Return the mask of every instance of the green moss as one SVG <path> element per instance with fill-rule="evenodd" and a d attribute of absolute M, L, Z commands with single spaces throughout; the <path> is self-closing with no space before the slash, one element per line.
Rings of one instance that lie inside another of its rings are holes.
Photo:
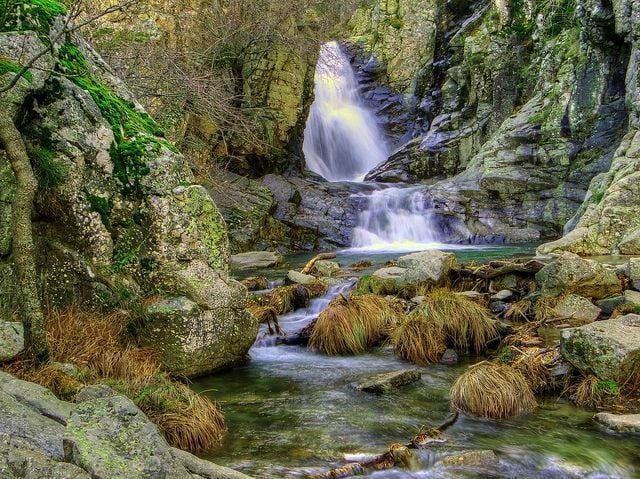
<path fill-rule="evenodd" d="M 40 38 L 49 43 L 49 32 L 52 24 L 56 17 L 66 14 L 66 8 L 62 3 L 52 0 L 0 0 L 0 31 L 27 31 L 32 30 L 38 32 Z"/>
<path fill-rule="evenodd" d="M 593 193 L 590 199 L 591 202 L 597 204 L 599 204 L 602 200 L 604 198 L 605 192 L 603 191 L 597 191 Z"/>
<path fill-rule="evenodd" d="M 114 253 L 111 268 L 112 273 L 119 273 L 129 266 L 134 265 L 137 267 L 141 260 L 141 254 L 146 244 L 147 238 L 141 232 L 141 228 L 135 225 L 132 221 L 122 227 L 114 246 Z"/>
<path fill-rule="evenodd" d="M 383 279 L 370 275 L 363 275 L 359 280 L 354 290 L 353 294 L 356 295 L 372 294 L 379 295 L 383 295 L 396 294 L 398 289 L 395 281 L 388 279 Z"/>
<path fill-rule="evenodd" d="M 40 146 L 30 151 L 30 156 L 33 162 L 35 175 L 41 188 L 52 188 L 62 183 L 68 175 L 68 169 L 65 164 L 58 160 L 54 151 L 47 146 Z"/>
<path fill-rule="evenodd" d="M 609 395 L 613 396 L 617 396 L 619 392 L 618 384 L 613 380 L 610 379 L 606 380 L 602 380 L 597 383 L 596 388 L 597 392 L 603 392 Z"/>
<path fill-rule="evenodd" d="M 0 76 L 1 76 L 7 73 L 14 73 L 16 74 L 20 72 L 22 68 L 22 65 L 18 64 L 2 58 L 0 58 Z M 31 72 L 27 70 L 23 75 L 23 76 L 27 81 L 32 82 L 33 76 Z"/>
<path fill-rule="evenodd" d="M 102 222 L 107 229 L 110 225 L 109 217 L 111 210 L 111 204 L 109 199 L 87 193 L 86 196 L 87 200 L 89 203 L 92 211 L 97 212 L 100 216 Z"/>
<path fill-rule="evenodd" d="M 390 25 L 394 28 L 398 30 L 402 28 L 404 26 L 404 22 L 399 18 L 395 17 L 390 20 Z"/>
<path fill-rule="evenodd" d="M 501 350 L 498 358 L 500 362 L 506 364 L 510 364 L 513 360 L 513 353 L 510 349 L 510 348 L 506 346 L 501 349 Z"/>

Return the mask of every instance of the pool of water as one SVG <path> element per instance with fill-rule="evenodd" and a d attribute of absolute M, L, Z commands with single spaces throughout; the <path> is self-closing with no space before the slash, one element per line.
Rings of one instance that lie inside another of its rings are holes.
<path fill-rule="evenodd" d="M 294 478 L 346 464 L 345 455 L 384 452 L 390 443 L 408 441 L 423 427 L 433 427 L 443 422 L 449 415 L 448 392 L 453 382 L 475 358 L 467 358 L 458 366 L 436 365 L 421 369 L 422 380 L 391 395 L 377 396 L 359 392 L 353 388 L 353 382 L 371 375 L 413 366 L 394 356 L 390 348 L 381 348 L 370 354 L 357 357 L 325 357 L 298 346 L 277 346 L 263 332 L 250 352 L 251 360 L 246 366 L 219 375 L 198 379 L 192 388 L 220 402 L 227 421 L 229 432 L 224 447 L 207 457 L 215 462 L 238 469 L 257 478 Z M 554 398 L 547 398 L 534 413 L 513 420 L 493 421 L 462 416 L 446 433 L 447 443 L 420 451 L 417 471 L 395 470 L 377 472 L 368 477 L 383 478 L 470 478 L 474 477 L 523 478 L 638 478 L 640 437 L 607 433 L 591 420 L 593 412 L 581 410 Z M 445 468 L 437 464 L 438 458 L 472 449 L 490 449 L 497 454 L 500 463 L 489 468 L 463 469 Z M 326 298 L 314 300 L 308 309 L 286 314 L 279 322 L 285 331 L 294 333 L 310 322 L 328 303 L 331 297 L 345 291 L 335 286 Z"/>

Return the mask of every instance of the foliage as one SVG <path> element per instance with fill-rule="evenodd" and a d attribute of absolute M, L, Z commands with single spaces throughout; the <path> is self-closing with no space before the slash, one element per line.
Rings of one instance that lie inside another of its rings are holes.
<path fill-rule="evenodd" d="M 22 70 L 22 65 L 18 64 L 2 58 L 0 58 L 0 76 L 1 76 L 7 73 L 18 73 Z M 23 74 L 23 78 L 28 81 L 31 82 L 33 78 L 32 72 L 27 71 Z"/>
<path fill-rule="evenodd" d="M 456 380 L 450 391 L 452 409 L 482 417 L 497 419 L 513 417 L 531 411 L 538 406 L 530 386 L 521 372 L 510 366 L 485 361 L 472 366 Z"/>
<path fill-rule="evenodd" d="M 48 43 L 49 41 L 49 32 L 55 18 L 66 13 L 66 9 L 63 4 L 54 0 L 0 0 L 0 31 L 23 31 L 32 30 L 38 32 L 41 39 Z"/>
<path fill-rule="evenodd" d="M 110 221 L 109 217 L 111 210 L 112 205 L 111 204 L 110 199 L 88 193 L 86 193 L 87 202 L 88 201 L 92 211 L 97 212 L 100 216 L 102 222 L 105 227 L 110 227 Z"/>

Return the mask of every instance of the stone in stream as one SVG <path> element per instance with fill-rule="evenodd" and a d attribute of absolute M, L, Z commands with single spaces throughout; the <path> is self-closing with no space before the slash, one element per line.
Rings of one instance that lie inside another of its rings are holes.
<path fill-rule="evenodd" d="M 410 254 L 398 258 L 397 265 L 377 270 L 373 274 L 376 278 L 393 280 L 398 288 L 407 284 L 425 281 L 431 281 L 435 283 L 441 283 L 447 276 L 452 267 L 456 265 L 456 259 L 454 253 L 446 253 L 436 250 L 428 251 Z"/>
<path fill-rule="evenodd" d="M 496 301 L 507 302 L 512 299 L 515 295 L 512 291 L 507 289 L 504 289 L 500 291 L 491 296 L 491 301 Z"/>
<path fill-rule="evenodd" d="M 268 268 L 282 264 L 283 260 L 282 255 L 276 252 L 264 251 L 255 251 L 251 252 L 248 252 L 236 254 L 231 256 L 231 262 L 232 268 L 240 270 L 251 269 Z"/>
<path fill-rule="evenodd" d="M 640 351 L 640 315 L 629 314 L 619 318 L 596 322 L 580 327 L 562 330 L 560 346 L 563 357 L 579 370 L 592 372 L 601 379 L 614 379 L 625 361 Z"/>
<path fill-rule="evenodd" d="M 14 358 L 24 350 L 24 329 L 22 323 L 12 322 L 7 322 L 0 320 L 0 362 L 4 361 L 8 361 Z"/>
<path fill-rule="evenodd" d="M 554 315 L 559 318 L 567 318 L 582 322 L 588 323 L 596 321 L 602 311 L 599 307 L 595 305 L 588 299 L 575 294 L 569 294 L 558 303 L 553 309 Z"/>
<path fill-rule="evenodd" d="M 640 433 L 640 414 L 619 415 L 608 413 L 598 413 L 593 418 L 595 421 L 616 432 L 627 432 Z"/>
<path fill-rule="evenodd" d="M 320 276 L 327 277 L 332 277 L 336 275 L 340 272 L 340 264 L 334 261 L 326 260 L 320 260 L 315 262 L 314 267 L 316 271 Z"/>
<path fill-rule="evenodd" d="M 301 273 L 294 270 L 290 270 L 287 275 L 287 279 L 290 283 L 295 284 L 305 285 L 314 284 L 318 282 L 318 281 L 314 276 Z"/>
<path fill-rule="evenodd" d="M 421 374 L 419 370 L 415 369 L 404 369 L 402 370 L 378 374 L 360 381 L 354 386 L 359 391 L 371 393 L 382 394 L 388 393 L 403 386 L 419 381 L 421 378 Z"/>
<path fill-rule="evenodd" d="M 457 352 L 455 350 L 451 349 L 446 349 L 440 361 L 440 364 L 447 365 L 454 365 L 458 364 L 459 360 L 459 356 Z"/>

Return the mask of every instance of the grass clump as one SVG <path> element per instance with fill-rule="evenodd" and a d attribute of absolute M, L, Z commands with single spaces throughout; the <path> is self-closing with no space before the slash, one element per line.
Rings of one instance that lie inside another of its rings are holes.
<path fill-rule="evenodd" d="M 251 298 L 246 307 L 260 306 L 272 308 L 278 316 L 296 309 L 308 306 L 310 295 L 308 290 L 303 286 L 296 284 L 285 286 L 280 286 L 261 296 Z"/>
<path fill-rule="evenodd" d="M 588 375 L 581 380 L 575 388 L 574 403 L 579 407 L 591 409 L 598 409 L 604 406 L 609 400 L 618 395 L 618 385 L 613 381 L 603 381 L 594 375 Z"/>
<path fill-rule="evenodd" d="M 550 370 L 547 366 L 552 359 L 549 355 L 554 355 L 554 351 L 546 352 L 546 350 L 533 347 L 518 350 L 518 354 L 511 364 L 516 370 L 520 371 L 529 384 L 532 390 L 536 393 L 541 393 L 555 388 L 556 384 Z"/>
<path fill-rule="evenodd" d="M 505 319 L 509 321 L 519 322 L 532 320 L 534 316 L 534 309 L 533 304 L 530 300 L 526 299 L 522 299 L 522 300 L 512 303 L 509 308 L 505 314 Z"/>
<path fill-rule="evenodd" d="M 426 365 L 437 362 L 441 359 L 446 349 L 446 338 L 440 325 L 429 318 L 415 312 L 412 313 L 394 329 L 391 335 L 391 342 L 393 346 L 395 354 L 405 359 L 420 365 Z"/>
<path fill-rule="evenodd" d="M 128 318 L 120 313 L 104 314 L 72 306 L 65 309 L 47 311 L 47 333 L 51 354 L 50 362 L 42 365 L 24 361 L 6 365 L 7 371 L 23 379 L 35 382 L 50 389 L 61 398 L 71 400 L 83 386 L 102 383 L 129 397 L 159 428 L 171 445 L 194 452 L 212 449 L 220 443 L 226 431 L 222 415 L 216 404 L 192 391 L 185 385 L 174 381 L 160 370 L 160 365 L 150 350 L 139 348 L 128 343 L 126 333 Z M 74 373 L 67 373 L 59 364 L 73 364 Z"/>
<path fill-rule="evenodd" d="M 486 349 L 487 343 L 499 337 L 498 331 L 495 320 L 491 316 L 487 309 L 470 299 L 447 289 L 439 288 L 426 295 L 423 302 L 418 309 L 419 313 L 431 319 L 434 323 L 439 324 L 444 333 L 448 343 L 455 349 L 462 352 L 471 351 L 479 353 Z"/>
<path fill-rule="evenodd" d="M 352 355 L 363 354 L 371 347 L 379 343 L 388 333 L 390 326 L 395 320 L 397 313 L 382 297 L 371 295 L 348 297 L 340 296 L 332 301 L 328 308 L 321 313 L 315 322 L 309 341 L 310 348 L 328 355 Z"/>
<path fill-rule="evenodd" d="M 22 70 L 22 65 L 13 62 L 4 58 L 0 58 L 0 77 L 8 73 L 12 73 L 17 74 Z M 23 74 L 23 78 L 29 82 L 31 82 L 33 78 L 32 72 L 27 71 Z"/>
<path fill-rule="evenodd" d="M 483 362 L 472 366 L 455 381 L 450 392 L 452 409 L 477 416 L 495 419 L 514 417 L 531 411 L 538 406 L 530 386 L 521 372 L 511 366 L 489 362 Z"/>

